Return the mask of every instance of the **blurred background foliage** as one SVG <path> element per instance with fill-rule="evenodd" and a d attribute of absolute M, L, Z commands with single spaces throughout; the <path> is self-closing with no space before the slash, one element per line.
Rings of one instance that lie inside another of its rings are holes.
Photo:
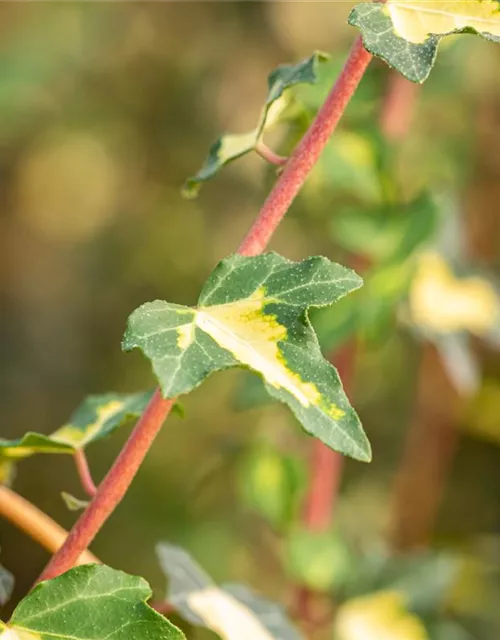
<path fill-rule="evenodd" d="M 313 540 L 297 525 L 308 477 L 307 462 L 310 443 L 284 407 L 265 401 L 258 382 L 240 370 L 217 374 L 185 400 L 186 418 L 171 417 L 127 496 L 93 544 L 93 550 L 105 563 L 146 577 L 160 596 L 165 584 L 153 550 L 160 539 L 184 546 L 217 581 L 240 581 L 285 604 L 294 580 L 342 600 L 389 588 L 405 592 L 410 608 L 426 619 L 426 604 L 419 595 L 446 591 L 447 620 L 427 619 L 428 633 L 437 638 L 493 638 L 500 633 L 498 610 L 500 555 L 500 402 L 499 315 L 495 281 L 500 268 L 500 118 L 499 47 L 465 35 L 446 45 L 428 82 L 414 93 L 412 128 L 396 144 L 384 141 L 379 124 L 392 75 L 382 63 L 373 62 L 340 127 L 273 241 L 271 248 L 294 260 L 318 253 L 361 269 L 366 279 L 365 288 L 313 318 L 324 347 L 335 364 L 335 349 L 348 340 L 356 342 L 356 367 L 350 393 L 374 448 L 374 461 L 369 466 L 346 460 L 334 532 Z M 201 165 L 211 143 L 223 132 L 246 132 L 254 126 L 266 95 L 266 76 L 277 64 L 297 62 L 319 49 L 333 55 L 321 68 L 319 84 L 296 87 L 287 118 L 269 137 L 270 145 L 284 155 L 294 147 L 341 67 L 355 32 L 346 25 L 350 2 L 254 2 L 76 3 L 6 3 L 0 6 L 0 217 L 1 375 L 2 438 L 15 438 L 29 429 L 49 433 L 63 423 L 86 394 L 112 391 L 129 392 L 154 386 L 147 364 L 138 353 L 124 355 L 119 348 L 127 315 L 140 303 L 157 298 L 191 305 L 216 262 L 233 251 L 256 214 L 276 175 L 256 154 L 226 166 L 193 200 L 182 199 L 181 186 Z M 61 490 L 83 498 L 70 457 L 42 456 L 23 461 L 12 486 L 69 529 L 75 518 L 62 501 Z M 43 550 L 2 520 L 0 524 L 3 563 L 16 577 L 14 596 L 4 613 L 26 592 L 48 558 Z M 102 478 L 127 435 L 125 429 L 88 452 L 96 479 Z M 385 546 L 394 534 L 406 548 L 433 547 L 414 567 L 412 558 L 394 564 Z M 368 616 L 370 608 L 355 600 L 338 620 L 344 637 L 357 602 Z M 438 550 L 460 555 L 462 562 L 451 580 L 449 567 Z M 384 598 L 377 610 L 397 610 L 400 601 Z M 436 511 L 428 533 L 421 521 Z M 191 630 L 189 637 L 210 637 Z"/>

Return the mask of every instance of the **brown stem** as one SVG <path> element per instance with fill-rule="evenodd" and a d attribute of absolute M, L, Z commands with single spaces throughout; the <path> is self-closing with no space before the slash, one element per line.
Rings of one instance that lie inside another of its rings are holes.
<path fill-rule="evenodd" d="M 351 51 L 342 72 L 312 124 L 294 151 L 264 204 L 256 220 L 238 249 L 239 254 L 249 256 L 257 255 L 263 251 L 307 177 L 334 130 L 350 99 L 354 93 L 372 57 L 363 47 L 362 42 L 358 37 Z M 173 405 L 174 400 L 165 400 L 157 390 L 116 461 L 100 485 L 94 498 L 74 526 L 65 543 L 48 564 L 38 580 L 53 578 L 71 568 L 77 558 L 90 543 L 123 497 Z"/>
<path fill-rule="evenodd" d="M 404 138 L 408 133 L 411 126 L 420 85 L 411 82 L 399 73 L 395 71 L 391 71 L 387 90 L 382 107 L 379 123 L 382 132 L 388 140 L 395 142 Z"/>
<path fill-rule="evenodd" d="M 392 519 L 389 537 L 394 550 L 403 551 L 419 547 L 427 546 L 430 541 L 437 515 L 459 440 L 459 433 L 454 424 L 454 409 L 457 399 L 456 394 L 445 374 L 436 351 L 431 345 L 424 345 L 419 375 L 416 410 L 405 441 L 403 453 L 395 483 L 393 501 L 391 511 Z"/>
<path fill-rule="evenodd" d="M 0 515 L 5 518 L 28 535 L 51 553 L 55 553 L 61 546 L 67 537 L 68 532 L 43 512 L 24 498 L 5 486 L 0 486 Z M 98 559 L 90 552 L 86 550 L 76 559 L 75 564 L 99 563 Z"/>
<path fill-rule="evenodd" d="M 97 488 L 93 480 L 86 455 L 83 449 L 80 449 L 74 452 L 74 459 L 77 470 L 83 489 L 90 497 L 94 497 L 97 492 Z"/>

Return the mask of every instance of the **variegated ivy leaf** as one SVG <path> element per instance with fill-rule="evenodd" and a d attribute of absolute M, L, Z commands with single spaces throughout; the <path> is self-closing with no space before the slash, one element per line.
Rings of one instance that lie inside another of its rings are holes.
<path fill-rule="evenodd" d="M 183 617 L 193 625 L 205 627 L 214 631 L 222 640 L 301 640 L 301 636 L 287 618 L 281 607 L 260 597 L 242 585 L 217 586 L 199 565 L 181 548 L 161 542 L 157 547 L 158 558 L 163 571 L 169 580 L 169 588 L 166 599 Z"/>
<path fill-rule="evenodd" d="M 434 64 L 440 39 L 447 35 L 458 33 L 474 33 L 494 42 L 500 42 L 500 0 L 388 0 L 384 3 L 362 3 L 354 8 L 348 19 L 349 24 L 358 27 L 361 31 L 365 48 L 373 54 L 380 57 L 410 80 L 421 83 L 426 80 Z"/>
<path fill-rule="evenodd" d="M 52 580 L 43 582 L 33 589 L 17 606 L 8 624 L 0 623 L 0 640 L 105 640 L 185 640 L 184 634 L 145 602 L 151 597 L 151 590 L 145 580 L 102 565 L 89 564 L 77 567 Z"/>
<path fill-rule="evenodd" d="M 234 366 L 245 366 L 262 376 L 269 394 L 288 405 L 307 431 L 335 450 L 360 460 L 369 461 L 371 457 L 370 446 L 357 415 L 347 399 L 335 368 L 323 358 L 316 335 L 308 319 L 308 308 L 329 305 L 361 286 L 362 280 L 352 271 L 321 257 L 312 257 L 296 263 L 273 253 L 252 257 L 232 256 L 220 262 L 207 281 L 199 297 L 198 306 L 190 308 L 158 300 L 141 306 L 129 318 L 123 344 L 124 351 L 139 347 L 151 361 L 164 396 L 170 398 L 189 392 L 200 384 L 210 373 Z"/>
<path fill-rule="evenodd" d="M 76 410 L 65 425 L 49 435 L 32 432 L 28 432 L 22 437 L 16 440 L 0 439 L 0 459 L 5 458 L 13 460 L 25 458 L 37 453 L 61 453 L 72 454 L 79 449 L 83 449 L 90 444 L 107 436 L 131 418 L 139 416 L 145 408 L 151 396 L 151 392 L 131 394 L 122 394 L 112 393 L 89 396 Z"/>
<path fill-rule="evenodd" d="M 319 63 L 329 58 L 326 54 L 316 51 L 313 55 L 295 65 L 283 64 L 272 71 L 268 77 L 268 91 L 266 99 L 257 127 L 248 133 L 240 134 L 226 134 L 219 138 L 211 147 L 207 158 L 204 164 L 197 174 L 187 179 L 183 191 L 184 195 L 188 197 L 195 197 L 202 183 L 210 179 L 226 164 L 254 150 L 266 131 L 272 127 L 277 121 L 286 104 L 282 99 L 285 90 L 295 85 L 302 83 L 314 84 L 317 80 L 317 68 Z"/>

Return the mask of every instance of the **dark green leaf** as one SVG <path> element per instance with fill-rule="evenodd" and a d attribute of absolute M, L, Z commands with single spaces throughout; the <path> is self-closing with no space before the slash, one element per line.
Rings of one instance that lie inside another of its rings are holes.
<path fill-rule="evenodd" d="M 307 315 L 308 308 L 329 305 L 361 286 L 362 280 L 352 271 L 321 257 L 314 257 L 295 263 L 273 253 L 254 257 L 232 256 L 219 263 L 201 291 L 198 307 L 190 308 L 160 301 L 145 304 L 130 315 L 123 343 L 124 351 L 139 347 L 151 361 L 164 396 L 168 398 L 187 393 L 199 385 L 210 373 L 233 366 L 246 366 L 263 377 L 269 394 L 288 405 L 306 430 L 330 447 L 359 460 L 368 461 L 371 457 L 370 446 L 357 415 L 347 399 L 335 368 L 324 359 Z"/>
<path fill-rule="evenodd" d="M 387 0 L 386 4 L 376 3 L 363 3 L 356 6 L 349 15 L 348 23 L 361 29 L 364 45 L 367 50 L 381 58 L 413 82 L 423 83 L 430 74 L 436 58 L 439 42 L 442 37 L 455 33 L 474 33 L 494 42 L 500 42 L 500 13 L 498 0 L 437 0 L 415 1 Z"/>
<path fill-rule="evenodd" d="M 104 640 L 109 637 L 115 640 L 184 640 L 183 634 L 166 619 L 146 604 L 151 595 L 150 587 L 142 578 L 131 576 L 102 565 L 83 565 L 70 570 L 57 578 L 41 583 L 20 602 L 7 625 L 0 623 L 0 640 L 52 640 L 56 638 L 63 640 Z"/>

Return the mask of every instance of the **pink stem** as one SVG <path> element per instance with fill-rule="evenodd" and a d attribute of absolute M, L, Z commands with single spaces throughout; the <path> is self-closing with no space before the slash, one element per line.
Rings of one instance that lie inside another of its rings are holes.
<path fill-rule="evenodd" d="M 241 255 L 252 256 L 261 253 L 266 247 L 269 241 L 307 177 L 334 130 L 350 99 L 354 93 L 372 57 L 362 46 L 362 41 L 358 37 L 351 51 L 342 72 L 308 131 L 293 153 L 263 206 L 255 222 L 243 240 L 238 250 Z M 65 543 L 53 557 L 38 580 L 54 578 L 72 567 L 80 555 L 89 545 L 125 494 L 162 425 L 172 408 L 175 400 L 165 400 L 157 390 L 117 459 L 100 485 L 94 498 L 73 527 Z"/>
<path fill-rule="evenodd" d="M 285 165 L 288 161 L 288 157 L 282 156 L 277 154 L 266 145 L 263 141 L 259 141 L 255 146 L 255 150 L 263 159 L 272 164 L 279 166 Z"/>
<path fill-rule="evenodd" d="M 295 149 L 271 192 L 265 202 L 258 217 L 239 247 L 239 252 L 244 255 L 251 256 L 261 253 L 267 245 L 273 233 L 286 213 L 335 129 L 373 56 L 363 48 L 362 39 L 358 38 L 352 48 L 343 70 L 307 132 Z"/>
<path fill-rule="evenodd" d="M 97 488 L 93 480 L 89 467 L 86 455 L 83 449 L 78 449 L 73 456 L 81 484 L 84 490 L 90 497 L 94 497 L 97 492 Z"/>

